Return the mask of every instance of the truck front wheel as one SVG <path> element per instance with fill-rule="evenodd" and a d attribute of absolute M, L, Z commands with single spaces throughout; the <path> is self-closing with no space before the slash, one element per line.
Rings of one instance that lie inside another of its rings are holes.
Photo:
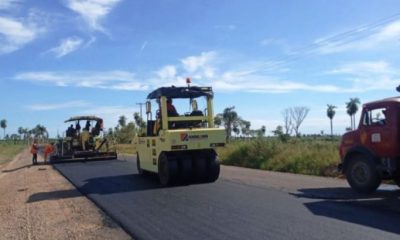
<path fill-rule="evenodd" d="M 350 161 L 346 171 L 346 176 L 347 180 L 350 185 L 356 192 L 363 193 L 370 193 L 376 190 L 379 186 L 381 182 L 381 179 L 376 168 L 375 164 L 371 161 L 365 156 L 361 155 L 357 155 L 348 160 Z"/>

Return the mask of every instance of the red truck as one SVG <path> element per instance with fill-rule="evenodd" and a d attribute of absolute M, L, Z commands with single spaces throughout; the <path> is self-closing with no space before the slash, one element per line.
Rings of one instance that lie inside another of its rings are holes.
<path fill-rule="evenodd" d="M 400 97 L 393 97 L 364 104 L 362 111 L 358 129 L 345 133 L 342 138 L 340 146 L 340 152 L 341 162 L 338 167 L 339 171 L 346 175 L 347 180 L 350 185 L 356 192 L 363 193 L 369 193 L 375 191 L 379 186 L 382 180 L 393 179 L 400 187 Z"/>

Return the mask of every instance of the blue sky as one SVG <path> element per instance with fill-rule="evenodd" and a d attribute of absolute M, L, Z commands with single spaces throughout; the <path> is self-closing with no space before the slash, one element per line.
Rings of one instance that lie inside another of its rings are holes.
<path fill-rule="evenodd" d="M 345 103 L 351 97 L 358 97 L 363 102 L 396 95 L 395 88 L 399 83 L 400 51 L 400 2 L 387 0 L 373 1 L 359 0 L 349 1 L 339 0 L 335 1 L 313 0 L 296 1 L 222 0 L 157 0 L 49 0 L 45 1 L 23 0 L 0 0 L 0 84 L 1 90 L 0 119 L 8 119 L 7 133 L 16 132 L 19 126 L 32 128 L 39 123 L 45 125 L 52 136 L 66 129 L 62 121 L 73 115 L 95 114 L 105 118 L 107 127 L 115 127 L 118 116 L 124 114 L 132 121 L 132 113 L 138 111 L 137 102 L 144 102 L 148 92 L 160 86 L 184 85 L 186 77 L 191 76 L 195 85 L 211 85 L 214 89 L 216 114 L 229 106 L 235 106 L 239 115 L 252 122 L 252 128 L 258 128 L 265 124 L 268 133 L 283 123 L 282 109 L 295 106 L 308 106 L 310 111 L 300 130 L 303 133 L 329 132 L 329 120 L 326 116 L 326 104 L 338 105 L 337 113 L 334 119 L 334 133 L 343 133 L 351 121 L 345 110 Z"/>

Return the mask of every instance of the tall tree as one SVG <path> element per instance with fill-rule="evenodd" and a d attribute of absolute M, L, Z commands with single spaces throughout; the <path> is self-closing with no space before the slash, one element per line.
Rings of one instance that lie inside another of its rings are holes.
<path fill-rule="evenodd" d="M 18 130 L 18 134 L 20 135 L 21 139 L 23 138 L 24 130 L 24 128 L 23 127 L 19 127 Z"/>
<path fill-rule="evenodd" d="M 221 115 L 216 115 L 214 119 L 214 123 L 216 127 L 220 127 L 222 124 L 222 119 Z"/>
<path fill-rule="evenodd" d="M 5 138 L 5 131 L 7 127 L 7 120 L 6 119 L 2 119 L 0 122 L 0 127 L 3 128 L 3 138 Z"/>
<path fill-rule="evenodd" d="M 335 108 L 337 108 L 336 106 L 328 104 L 327 107 L 327 115 L 330 120 L 331 138 L 332 136 L 333 138 L 333 119 L 335 115 L 336 111 L 335 113 Z"/>
<path fill-rule="evenodd" d="M 141 132 L 144 131 L 145 127 L 146 129 L 146 124 L 145 122 L 137 111 L 136 113 L 135 111 L 134 116 L 134 120 L 137 127 Z"/>
<path fill-rule="evenodd" d="M 293 126 L 291 114 L 291 108 L 287 108 L 283 110 L 281 114 L 282 114 L 284 122 L 284 123 L 283 127 L 285 131 L 284 134 L 289 135 L 287 136 L 291 135 L 293 128 Z"/>
<path fill-rule="evenodd" d="M 217 118 L 220 118 L 223 123 L 225 128 L 226 134 L 228 141 L 231 137 L 232 131 L 233 131 L 233 127 L 236 126 L 237 127 L 242 125 L 242 120 L 238 115 L 236 111 L 234 111 L 234 106 L 223 109 L 225 110 L 223 111 L 224 112 L 219 114 L 218 113 Z"/>
<path fill-rule="evenodd" d="M 291 108 L 290 113 L 293 123 L 293 129 L 295 132 L 296 136 L 298 136 L 299 138 L 300 134 L 299 129 L 302 123 L 308 114 L 308 113 L 310 109 L 307 107 L 301 106 L 297 106 L 299 107 L 295 107 Z"/>
<path fill-rule="evenodd" d="M 126 122 L 127 120 L 125 116 L 123 114 L 121 117 L 120 115 L 118 122 L 119 124 L 122 128 L 126 126 Z"/>
<path fill-rule="evenodd" d="M 241 123 L 241 131 L 244 136 L 249 136 L 250 134 L 250 128 L 251 124 L 250 121 L 242 120 Z"/>
<path fill-rule="evenodd" d="M 259 131 L 259 135 L 260 137 L 264 137 L 266 132 L 266 127 L 263 125 L 262 125 Z"/>
<path fill-rule="evenodd" d="M 44 139 L 48 138 L 48 132 L 45 126 L 39 124 L 33 129 L 32 130 L 33 135 L 34 133 L 35 138 L 39 138 Z"/>
<path fill-rule="evenodd" d="M 350 101 L 346 103 L 347 112 L 350 117 L 351 121 L 351 129 L 354 130 L 355 128 L 355 115 L 359 109 L 358 106 L 360 103 L 360 102 L 359 98 L 350 98 Z"/>

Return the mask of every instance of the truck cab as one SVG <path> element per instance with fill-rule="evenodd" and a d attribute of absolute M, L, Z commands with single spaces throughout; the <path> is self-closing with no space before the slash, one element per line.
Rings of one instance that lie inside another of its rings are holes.
<path fill-rule="evenodd" d="M 345 133 L 342 138 L 339 151 L 340 151 L 341 162 L 339 165 L 339 170 L 344 173 L 351 187 L 356 191 L 362 193 L 367 193 L 375 191 L 379 186 L 382 180 L 387 179 L 393 179 L 399 186 L 400 182 L 400 97 L 394 97 L 368 103 L 363 105 L 359 126 L 356 130 Z"/>

